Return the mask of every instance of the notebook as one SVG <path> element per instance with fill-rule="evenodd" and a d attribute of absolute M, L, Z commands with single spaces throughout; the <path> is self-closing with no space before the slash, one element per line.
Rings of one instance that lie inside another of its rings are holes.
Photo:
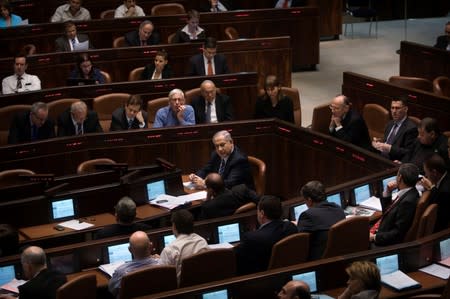
<path fill-rule="evenodd" d="M 299 218 L 302 213 L 308 209 L 307 205 L 305 204 L 301 204 L 296 206 L 295 206 L 292 208 L 294 217 L 293 221 L 298 221 Z"/>
<path fill-rule="evenodd" d="M 204 299 L 228 299 L 228 293 L 227 289 L 221 289 L 223 290 L 218 290 L 210 292 L 204 293 L 203 293 L 201 298 Z"/>
<path fill-rule="evenodd" d="M 164 180 L 158 180 L 160 181 L 152 182 L 147 184 L 147 194 L 148 200 L 149 202 L 153 200 L 157 197 L 162 194 L 166 194 L 166 191 L 165 184 Z"/>
<path fill-rule="evenodd" d="M 108 264 L 104 264 L 99 266 L 100 271 L 101 270 L 110 276 L 112 276 L 115 270 L 121 265 L 128 261 L 132 261 L 132 256 L 128 249 L 130 243 L 125 243 L 121 244 L 107 246 L 107 258 L 109 262 Z"/>
<path fill-rule="evenodd" d="M 55 200 L 51 202 L 51 220 L 54 221 L 59 221 L 65 219 L 70 219 L 75 217 L 75 213 L 74 200 L 70 198 L 68 199 Z"/>
<path fill-rule="evenodd" d="M 399 271 L 399 267 L 398 254 L 388 255 L 389 256 L 380 257 L 376 259 L 376 263 L 380 271 L 381 277 L 381 282 L 390 287 L 398 291 L 416 288 L 421 288 L 421 284 L 414 280 L 400 270 Z"/>
<path fill-rule="evenodd" d="M 219 243 L 228 243 L 239 242 L 240 240 L 240 232 L 239 223 L 231 223 L 233 224 L 228 224 L 219 226 L 217 227 L 218 237 Z"/>

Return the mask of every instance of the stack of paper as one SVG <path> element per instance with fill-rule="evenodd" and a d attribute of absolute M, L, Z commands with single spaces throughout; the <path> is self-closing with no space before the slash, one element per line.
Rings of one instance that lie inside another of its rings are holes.
<path fill-rule="evenodd" d="M 421 287 L 420 283 L 411 278 L 400 270 L 398 270 L 388 274 L 381 275 L 381 281 L 388 286 L 398 291 L 400 291 L 408 289 L 419 288 Z"/>
<path fill-rule="evenodd" d="M 363 201 L 359 204 L 359 206 L 367 208 L 378 211 L 382 211 L 382 209 L 381 202 L 379 198 L 374 196 L 371 196 L 371 197 Z"/>
<path fill-rule="evenodd" d="M 75 230 L 81 230 L 94 226 L 94 224 L 92 224 L 85 222 L 80 222 L 79 220 L 73 219 L 75 220 L 71 220 L 60 223 L 58 225 Z"/>
<path fill-rule="evenodd" d="M 22 285 L 28 281 L 24 280 L 18 280 L 14 278 L 14 279 L 7 283 L 1 286 L 0 288 L 8 291 L 14 293 L 19 293 L 18 287 Z"/>
<path fill-rule="evenodd" d="M 156 197 L 157 198 L 153 200 L 149 203 L 151 204 L 166 208 L 171 210 L 181 205 L 197 200 L 205 199 L 206 197 L 206 191 L 199 191 L 201 192 L 197 192 L 185 195 L 179 196 L 173 196 L 165 194 L 160 195 Z"/>
<path fill-rule="evenodd" d="M 125 263 L 124 261 L 120 261 L 118 262 L 107 264 L 100 265 L 98 268 L 107 274 L 108 274 L 111 278 L 113 274 L 118 267 Z"/>
<path fill-rule="evenodd" d="M 450 275 L 450 269 L 446 267 L 436 264 L 431 264 L 431 265 L 424 267 L 418 270 L 424 272 L 437 277 L 444 279 L 448 279 Z"/>

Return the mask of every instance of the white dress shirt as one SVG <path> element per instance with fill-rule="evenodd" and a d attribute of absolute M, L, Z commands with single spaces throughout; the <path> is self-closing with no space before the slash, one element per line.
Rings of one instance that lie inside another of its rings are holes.
<path fill-rule="evenodd" d="M 121 4 L 115 11 L 114 18 L 120 18 L 127 17 L 126 14 L 128 10 L 129 9 L 125 6 L 127 5 Z M 138 17 L 145 16 L 145 14 L 143 10 L 140 6 L 136 5 L 135 6 L 135 14 L 132 16 L 130 17 Z"/>
<path fill-rule="evenodd" d="M 18 89 L 17 88 L 17 82 L 18 78 L 16 74 L 7 77 L 3 79 L 2 84 L 2 93 L 5 94 L 10 94 L 20 92 L 32 91 L 41 89 L 41 82 L 39 78 L 37 76 L 24 73 L 21 77 L 22 77 L 21 83 L 22 87 Z"/>

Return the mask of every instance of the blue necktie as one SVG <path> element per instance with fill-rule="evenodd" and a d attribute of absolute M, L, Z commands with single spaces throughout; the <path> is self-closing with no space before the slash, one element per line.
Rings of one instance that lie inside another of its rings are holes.
<path fill-rule="evenodd" d="M 226 164 L 224 159 L 222 159 L 220 164 L 218 173 L 222 176 L 225 168 L 225 164 Z"/>
<path fill-rule="evenodd" d="M 131 129 L 132 128 L 133 120 L 134 119 L 130 119 L 129 121 L 128 119 L 128 129 Z"/>
<path fill-rule="evenodd" d="M 399 127 L 398 123 L 394 123 L 394 124 L 390 133 L 386 141 L 387 144 L 392 144 L 396 135 L 398 130 L 398 125 Z"/>
<path fill-rule="evenodd" d="M 31 140 L 34 141 L 38 139 L 38 128 L 34 125 L 32 125 L 31 130 L 32 128 L 31 133 Z"/>
<path fill-rule="evenodd" d="M 76 40 L 75 39 L 71 39 L 72 46 L 72 50 L 75 50 L 75 46 Z"/>

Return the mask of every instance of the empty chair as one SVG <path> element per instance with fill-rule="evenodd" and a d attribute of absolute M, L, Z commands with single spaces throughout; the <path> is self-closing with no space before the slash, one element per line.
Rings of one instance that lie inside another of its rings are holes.
<path fill-rule="evenodd" d="M 318 106 L 314 107 L 313 112 L 312 120 L 311 129 L 318 132 L 326 134 L 329 134 L 329 128 L 331 115 L 331 111 L 329 107 L 329 104 L 325 104 Z"/>
<path fill-rule="evenodd" d="M 0 145 L 5 145 L 8 143 L 8 139 L 9 129 L 12 121 L 15 115 L 23 112 L 30 111 L 31 105 L 9 105 L 11 106 L 7 106 L 0 108 Z"/>
<path fill-rule="evenodd" d="M 239 39 L 239 34 L 235 28 L 231 26 L 229 26 L 224 29 L 225 34 L 226 38 L 229 40 L 234 40 Z"/>
<path fill-rule="evenodd" d="M 367 104 L 363 106 L 363 111 L 362 115 L 366 124 L 368 128 L 370 139 L 373 140 L 373 138 L 379 138 L 383 139 L 384 135 L 385 127 L 389 121 L 390 117 L 389 111 L 380 105 L 376 104 Z"/>
<path fill-rule="evenodd" d="M 297 126 L 301 126 L 302 124 L 301 106 L 299 90 L 297 88 L 285 87 L 281 87 L 281 92 L 287 96 L 292 100 L 294 113 L 294 121 Z"/>
<path fill-rule="evenodd" d="M 307 261 L 309 253 L 309 233 L 297 233 L 292 235 L 291 235 L 284 238 L 273 245 L 272 250 L 271 258 L 269 263 L 268 270 L 293 265 Z"/>
<path fill-rule="evenodd" d="M 123 36 L 122 36 L 115 38 L 113 41 L 113 48 L 127 47 L 128 45 L 126 44 L 125 37 Z"/>
<path fill-rule="evenodd" d="M 352 39 L 353 37 L 353 23 L 357 22 L 358 19 L 369 20 L 370 24 L 369 25 L 369 37 L 371 34 L 372 26 L 372 22 L 375 21 L 375 37 L 377 37 L 377 11 L 371 7 L 371 0 L 346 0 L 345 4 L 346 14 L 344 17 L 344 24 L 345 22 L 344 31 L 345 35 L 347 31 L 347 23 L 351 23 Z"/>
<path fill-rule="evenodd" d="M 80 298 L 87 299 L 95 299 L 96 297 L 97 288 L 96 275 L 94 274 L 84 274 L 86 275 L 79 276 L 67 282 L 58 289 L 56 293 L 56 299 L 76 299 Z"/>
<path fill-rule="evenodd" d="M 122 277 L 121 281 L 121 285 L 119 293 L 119 298 L 124 299 L 133 298 L 160 292 L 172 290 L 177 288 L 177 279 L 175 266 L 150 266 L 129 273 Z"/>
<path fill-rule="evenodd" d="M 128 81 L 137 81 L 141 80 L 141 77 L 143 72 L 145 68 L 146 67 L 140 67 L 136 68 L 131 71 L 130 72 L 128 77 Z"/>
<path fill-rule="evenodd" d="M 148 126 L 149 128 L 153 127 L 154 122 L 155 120 L 156 114 L 159 109 L 168 105 L 168 97 L 164 97 L 162 98 L 158 98 L 153 100 L 149 100 L 147 103 L 148 121 Z"/>
<path fill-rule="evenodd" d="M 450 97 L 450 77 L 440 76 L 433 80 L 433 92 L 439 95 L 447 97 Z"/>
<path fill-rule="evenodd" d="M 430 235 L 433 233 L 437 217 L 438 205 L 436 204 L 430 204 L 425 210 L 421 217 L 417 232 L 416 238 L 419 239 L 426 236 Z"/>
<path fill-rule="evenodd" d="M 28 56 L 36 54 L 36 46 L 33 44 L 27 44 L 23 46 L 23 52 Z"/>
<path fill-rule="evenodd" d="M 168 38 L 168 44 L 172 44 L 176 42 L 175 41 L 176 33 L 173 33 L 169 35 Z"/>
<path fill-rule="evenodd" d="M 100 72 L 103 76 L 105 79 L 105 83 L 112 83 L 112 79 L 110 74 L 108 72 L 104 71 L 100 71 Z"/>
<path fill-rule="evenodd" d="M 370 245 L 369 236 L 369 217 L 359 216 L 356 216 L 344 219 L 332 225 L 328 233 L 328 239 L 322 258 L 325 258 L 352 253 L 360 251 L 368 250 Z"/>
<path fill-rule="evenodd" d="M 236 273 L 236 268 L 235 255 L 233 249 L 214 249 L 210 250 L 207 250 L 200 252 L 182 260 L 180 280 L 180 287 L 184 287 L 233 277 Z"/>
<path fill-rule="evenodd" d="M 12 169 L 8 170 L 5 170 L 0 172 L 0 185 L 10 185 L 19 184 L 23 182 L 23 179 L 19 177 L 22 175 L 33 175 L 36 173 L 31 170 L 25 169 Z"/>
<path fill-rule="evenodd" d="M 107 9 L 109 10 L 102 11 L 100 14 L 100 19 L 112 19 L 114 18 L 115 10 L 116 9 Z"/>
<path fill-rule="evenodd" d="M 126 93 L 111 93 L 96 97 L 93 101 L 93 110 L 97 112 L 100 124 L 102 127 L 104 132 L 108 132 L 110 128 L 112 115 L 113 111 L 118 108 L 124 106 L 127 101 L 131 95 Z"/>
<path fill-rule="evenodd" d="M 165 3 L 161 4 L 158 4 L 153 6 L 151 10 L 151 15 L 154 16 L 172 15 L 181 14 L 185 14 L 185 10 L 183 5 L 178 3 Z"/>
<path fill-rule="evenodd" d="M 77 174 L 83 174 L 95 172 L 97 171 L 95 166 L 101 164 L 113 164 L 117 163 L 113 160 L 108 158 L 97 158 L 99 159 L 94 159 L 85 161 L 79 164 L 77 168 Z"/>
<path fill-rule="evenodd" d="M 255 186 L 255 190 L 258 195 L 263 195 L 265 191 L 266 178 L 265 175 L 266 170 L 266 166 L 265 162 L 257 158 L 252 156 L 248 156 L 248 160 L 251 167 L 252 173 L 253 178 Z"/>
<path fill-rule="evenodd" d="M 433 85 L 431 81 L 427 79 L 423 78 L 416 77 L 396 76 L 392 76 L 389 78 L 389 82 L 396 85 L 409 88 L 413 88 L 431 92 L 433 91 Z"/>
<path fill-rule="evenodd" d="M 420 198 L 417 203 L 416 209 L 412 224 L 411 225 L 409 229 L 404 238 L 403 242 L 407 242 L 415 240 L 418 238 L 418 230 L 420 225 L 421 219 L 422 216 L 428 206 L 429 202 L 430 195 L 430 191 L 425 191 Z"/>

